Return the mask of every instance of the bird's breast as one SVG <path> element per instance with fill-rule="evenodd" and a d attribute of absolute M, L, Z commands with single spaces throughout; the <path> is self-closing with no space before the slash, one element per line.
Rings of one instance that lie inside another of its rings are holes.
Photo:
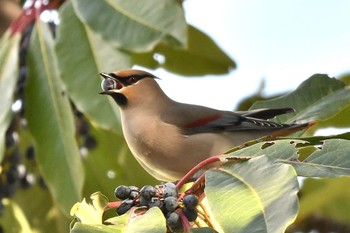
<path fill-rule="evenodd" d="M 167 181 L 173 181 L 180 178 L 194 166 L 203 160 L 213 155 L 222 153 L 231 147 L 231 141 L 227 136 L 211 133 L 206 133 L 186 136 L 182 134 L 180 129 L 173 125 L 162 122 L 160 119 L 145 116 L 139 117 L 122 119 L 123 130 L 125 138 L 132 153 L 138 161 L 151 175 L 160 180 Z"/>

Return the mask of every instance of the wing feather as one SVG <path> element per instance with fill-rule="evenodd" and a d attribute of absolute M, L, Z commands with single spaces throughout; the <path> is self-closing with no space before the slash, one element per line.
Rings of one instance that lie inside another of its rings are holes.
<path fill-rule="evenodd" d="M 287 129 L 292 129 L 296 131 L 306 127 L 309 124 L 282 124 L 267 120 L 276 116 L 295 111 L 291 108 L 267 109 L 260 109 L 249 111 L 236 112 L 222 111 L 202 106 L 177 103 L 166 111 L 163 117 L 164 122 L 177 126 L 181 130 L 183 135 L 191 135 L 203 133 L 219 133 L 237 131 L 260 131 L 261 133 L 266 132 L 266 134 L 270 134 L 273 132 L 278 132 Z M 191 109 L 191 111 L 187 110 Z"/>

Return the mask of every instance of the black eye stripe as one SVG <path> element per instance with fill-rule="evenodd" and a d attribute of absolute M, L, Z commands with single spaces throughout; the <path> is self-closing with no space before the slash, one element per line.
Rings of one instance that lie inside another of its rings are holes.
<path fill-rule="evenodd" d="M 148 75 L 146 74 L 140 74 L 138 75 L 131 75 L 124 78 L 128 79 L 133 78 L 133 77 L 137 79 L 138 80 L 142 79 L 143 78 L 148 77 Z"/>
<path fill-rule="evenodd" d="M 128 76 L 123 78 L 124 79 L 119 79 L 123 84 L 127 85 L 131 85 L 146 77 L 148 77 L 148 75 L 132 75 Z"/>
<path fill-rule="evenodd" d="M 120 79 L 120 77 L 113 73 L 109 73 L 108 75 L 116 79 Z"/>
<path fill-rule="evenodd" d="M 142 79 L 151 76 L 148 74 L 135 74 L 127 76 L 122 77 L 117 75 L 114 73 L 107 74 L 113 78 L 117 79 L 119 81 L 125 86 L 131 85 L 137 82 Z"/>

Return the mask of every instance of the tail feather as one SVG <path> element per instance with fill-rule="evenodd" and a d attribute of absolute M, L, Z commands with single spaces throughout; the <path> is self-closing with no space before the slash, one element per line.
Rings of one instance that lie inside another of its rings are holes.
<path fill-rule="evenodd" d="M 271 135 L 272 138 L 276 138 L 290 135 L 291 134 L 301 130 L 306 130 L 310 128 L 311 127 L 316 124 L 316 121 L 312 121 L 310 122 L 309 122 L 301 124 L 293 124 L 289 126 L 291 127 L 287 127 L 273 132 Z"/>
<path fill-rule="evenodd" d="M 259 119 L 263 119 L 268 120 L 266 119 L 271 119 L 279 115 L 282 115 L 288 113 L 294 112 L 296 111 L 292 108 L 277 108 L 273 109 L 259 109 L 247 111 L 240 112 L 236 112 L 238 113 L 242 116 L 246 117 L 250 117 Z"/>

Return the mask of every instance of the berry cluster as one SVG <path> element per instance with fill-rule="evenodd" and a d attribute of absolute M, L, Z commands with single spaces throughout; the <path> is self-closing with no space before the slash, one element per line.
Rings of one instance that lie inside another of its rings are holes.
<path fill-rule="evenodd" d="M 157 207 L 161 209 L 166 219 L 167 225 L 172 232 L 181 232 L 183 228 L 182 224 L 181 215 L 185 216 L 190 223 L 196 220 L 198 215 L 196 208 L 198 204 L 198 200 L 196 196 L 191 194 L 186 196 L 179 194 L 176 185 L 172 183 L 165 183 L 165 184 L 156 186 L 146 185 L 140 189 L 134 186 L 127 186 L 121 185 L 116 188 L 114 194 L 118 199 L 123 200 L 119 206 L 118 206 L 116 211 L 119 216 L 129 211 L 133 207 L 144 207 L 148 208 Z"/>
<path fill-rule="evenodd" d="M 27 63 L 27 59 L 28 49 L 33 27 L 31 22 L 23 32 L 19 45 L 19 51 L 18 78 L 13 95 L 11 122 L 5 134 L 5 151 L 0 157 L 3 160 L 0 160 L 0 215 L 5 211 L 3 198 L 11 198 L 15 195 L 18 188 L 29 188 L 38 183 L 45 191 L 47 187 L 36 165 L 36 149 L 27 127 L 26 111 L 27 105 L 26 95 L 25 94 L 27 82 L 29 75 Z M 75 122 L 77 135 L 77 139 L 80 145 L 81 156 L 86 158 L 88 151 L 96 148 L 97 142 L 90 132 L 89 125 L 85 119 L 84 115 L 77 110 L 73 103 L 72 108 L 75 114 Z M 56 25 L 53 21 L 49 21 L 48 24 L 54 37 L 55 35 Z"/>
<path fill-rule="evenodd" d="M 73 103 L 71 103 L 73 111 L 75 115 L 75 123 L 79 146 L 80 154 L 82 158 L 86 158 L 88 154 L 89 150 L 93 150 L 97 146 L 97 142 L 94 136 L 91 135 L 89 125 L 84 115 L 77 109 Z"/>
<path fill-rule="evenodd" d="M 25 116 L 25 97 L 24 92 L 28 73 L 26 61 L 27 49 L 29 45 L 30 36 L 32 29 L 32 25 L 29 25 L 23 33 L 19 46 L 19 75 L 14 95 L 14 99 L 11 110 L 12 110 L 12 120 L 5 134 L 5 150 L 0 164 L 0 215 L 4 212 L 3 198 L 11 198 L 15 195 L 18 188 L 24 188 L 26 189 L 38 182 L 41 187 L 46 188 L 43 177 L 35 173 L 37 173 L 35 158 L 35 149 L 30 140 L 20 140 L 22 137 L 29 138 L 27 130 L 27 124 Z"/>

